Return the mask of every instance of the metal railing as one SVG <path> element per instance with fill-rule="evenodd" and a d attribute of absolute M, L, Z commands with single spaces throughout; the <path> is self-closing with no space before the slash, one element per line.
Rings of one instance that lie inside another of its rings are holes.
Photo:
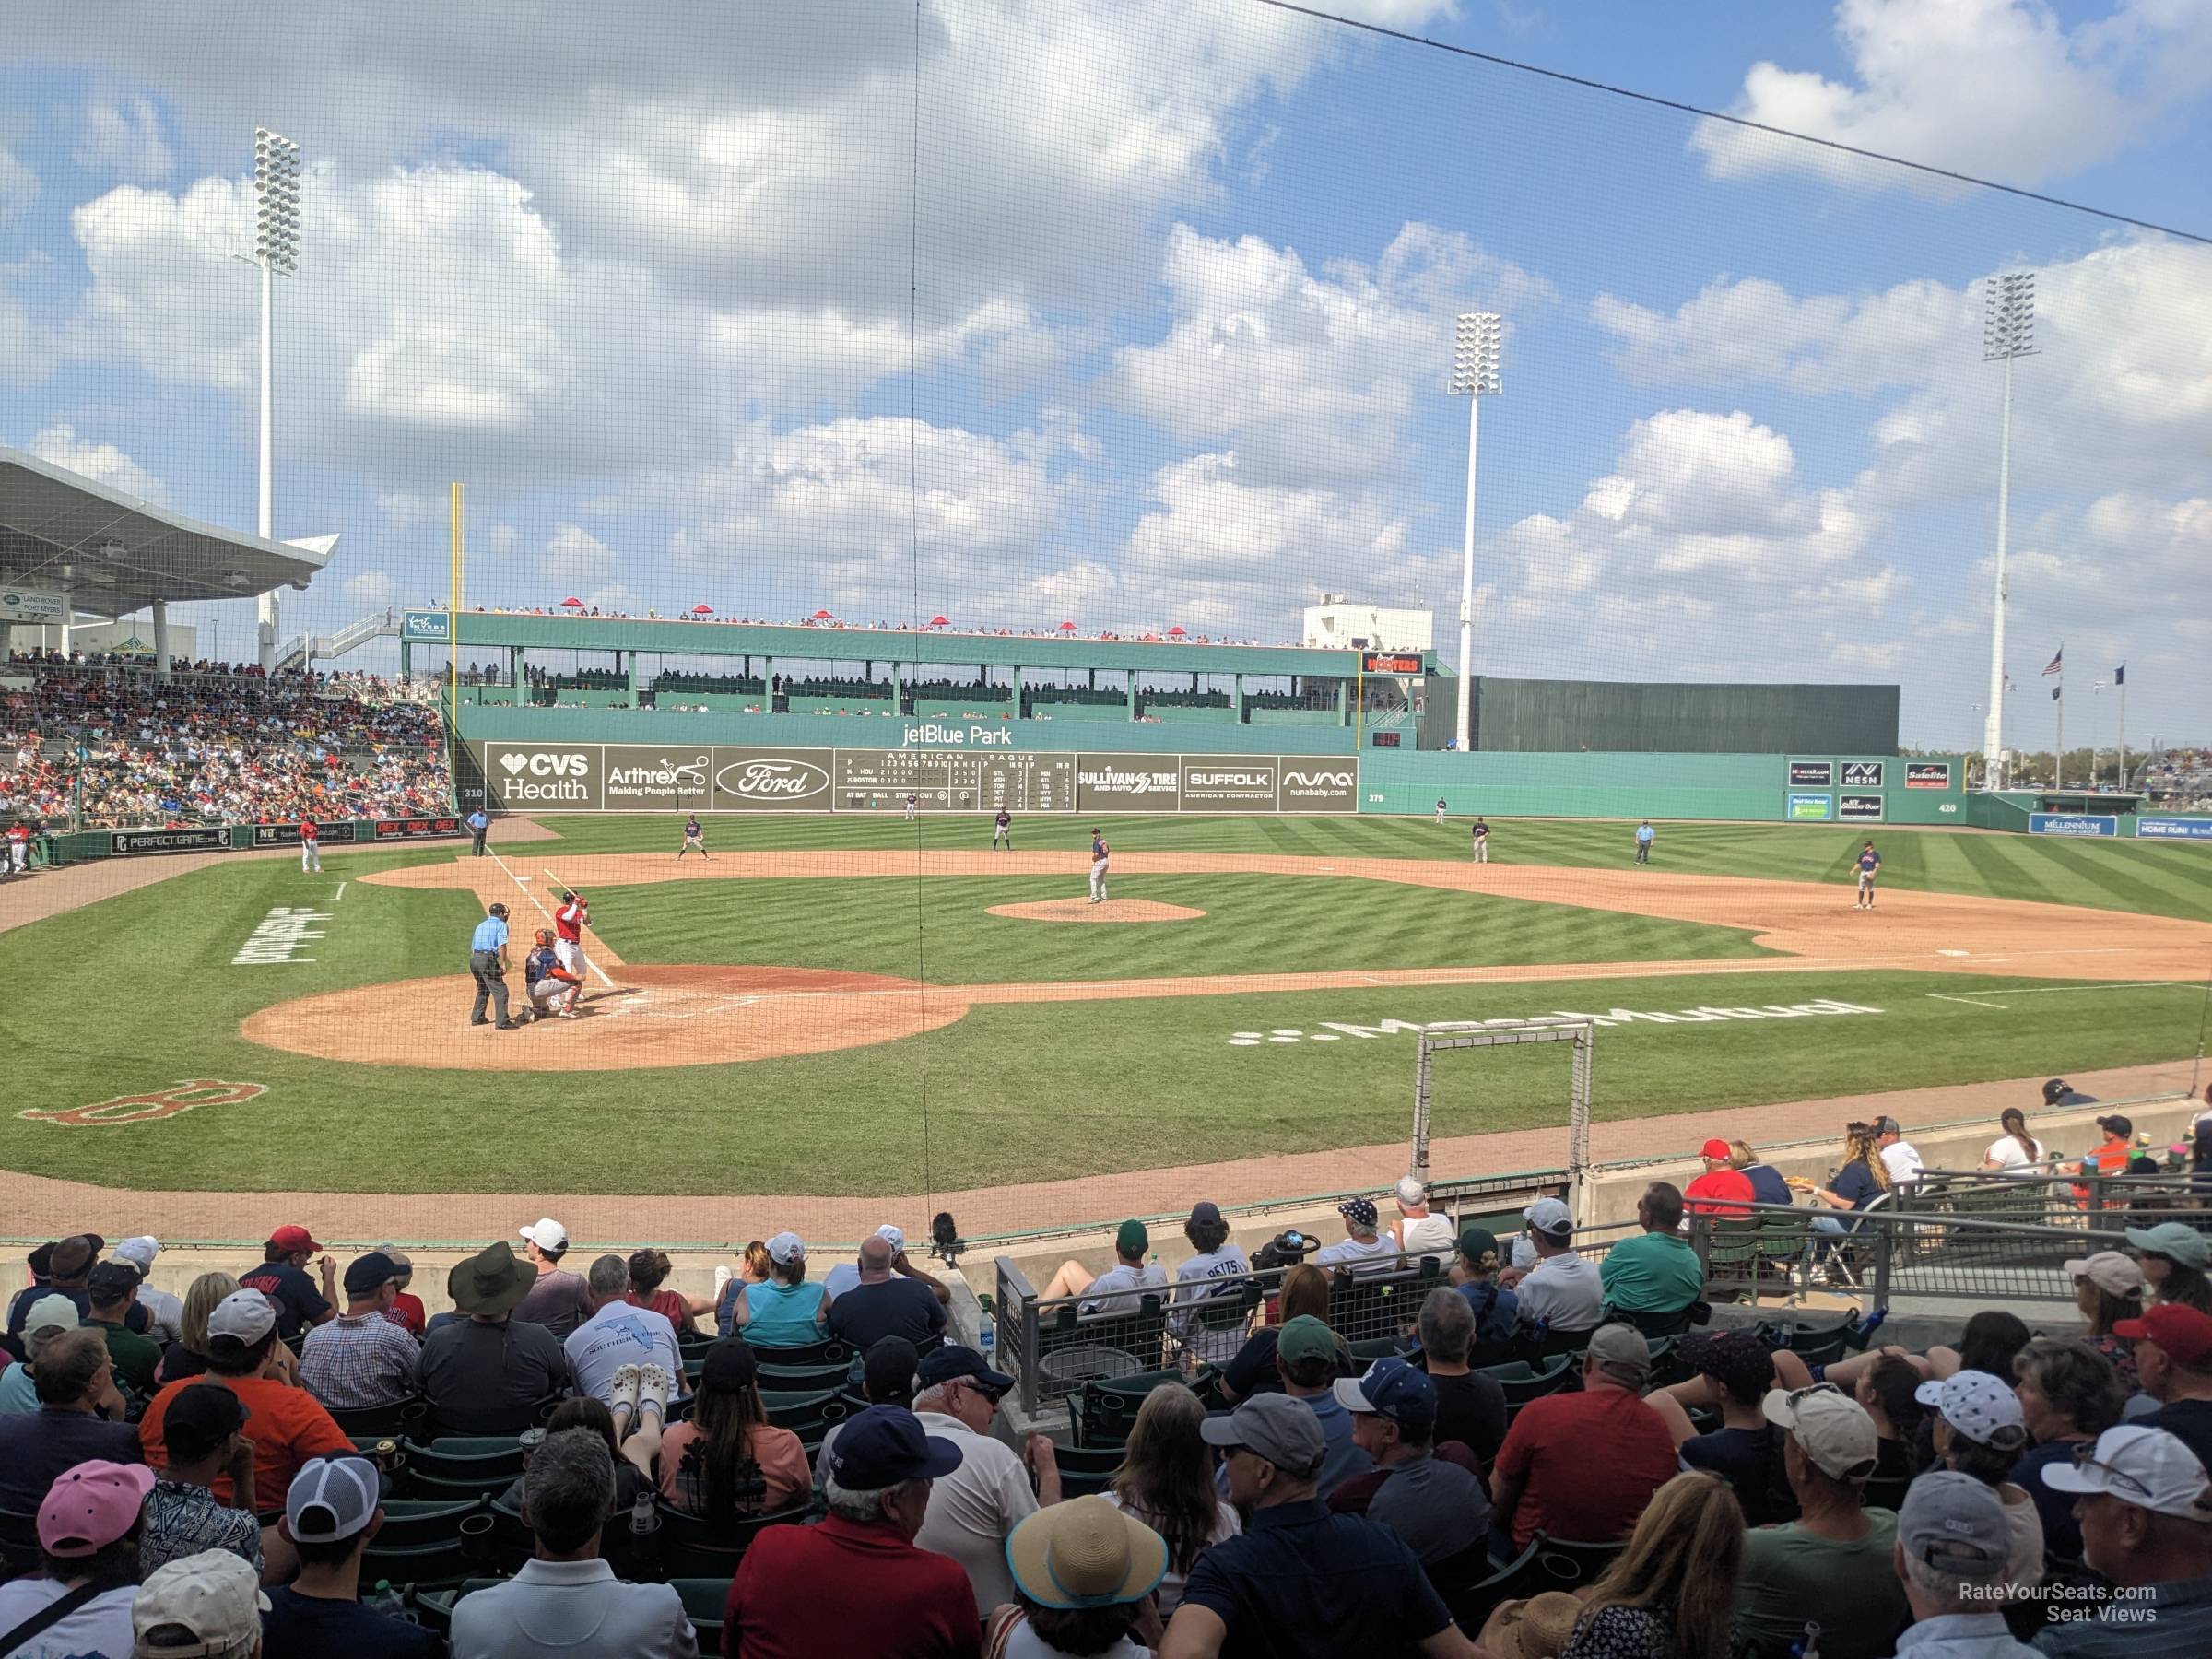
<path fill-rule="evenodd" d="M 1746 1205 L 1735 1215 L 1689 1217 L 1685 1236 L 1700 1262 L 1705 1300 L 1717 1305 L 1775 1297 L 1793 1306 L 1818 1283 L 1832 1287 L 1868 1309 L 1886 1309 L 1898 1298 L 1976 1303 L 2043 1302 L 2071 1307 L 2076 1291 L 2065 1262 L 2127 1245 L 2116 1208 L 2053 1210 L 2049 1220 L 2021 1221 L 2006 1214 L 1956 1207 L 1958 1193 L 1947 1193 L 1945 1209 L 1877 1207 L 1856 1212 L 1794 1206 Z M 1075 1394 L 1086 1383 L 1172 1373 L 1192 1380 L 1229 1361 L 1263 1321 L 1286 1269 L 1277 1267 L 1151 1288 L 1041 1300 L 1011 1257 L 995 1257 L 994 1331 L 997 1366 L 1018 1378 L 1021 1408 L 1030 1415 Z M 1414 1334 L 1422 1300 L 1449 1278 L 1450 1262 L 1431 1257 L 1413 1264 L 1385 1257 L 1375 1268 L 1334 1271 L 1329 1323 L 1359 1359 L 1372 1358 Z M 1612 1246 L 1643 1230 L 1634 1222 L 1577 1230 L 1574 1250 L 1601 1266 Z M 2192 1208 L 2175 1216 L 2212 1231 L 2212 1212 Z M 2159 1178 L 2107 1178 L 2107 1186 L 2130 1188 Z M 1844 1230 L 1834 1233 L 1814 1226 L 1818 1216 L 1832 1217 Z"/>

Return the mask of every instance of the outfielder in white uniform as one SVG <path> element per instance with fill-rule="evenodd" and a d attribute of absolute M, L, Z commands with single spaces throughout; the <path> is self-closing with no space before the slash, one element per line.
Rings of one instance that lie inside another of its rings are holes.
<path fill-rule="evenodd" d="M 1447 801 L 1441 796 L 1436 804 L 1434 820 L 1435 826 L 1441 827 L 1446 823 L 1447 806 Z"/>
<path fill-rule="evenodd" d="M 1107 884 L 1110 858 L 1110 850 L 1099 830 L 1094 828 L 1091 847 L 1091 859 L 1089 881 L 1090 901 L 1096 903 L 1104 901 L 1108 896 Z"/>
<path fill-rule="evenodd" d="M 589 904 L 573 891 L 564 891 L 560 907 L 554 912 L 558 937 L 554 948 L 558 959 L 581 983 L 591 967 L 582 944 L 581 934 L 589 924 Z"/>
<path fill-rule="evenodd" d="M 303 820 L 299 827 L 300 840 L 301 873 L 321 873 L 322 867 L 319 850 L 319 827 L 312 820 Z"/>
<path fill-rule="evenodd" d="M 918 796 L 912 793 L 904 798 L 905 818 L 907 821 L 914 821 L 917 815 Z"/>

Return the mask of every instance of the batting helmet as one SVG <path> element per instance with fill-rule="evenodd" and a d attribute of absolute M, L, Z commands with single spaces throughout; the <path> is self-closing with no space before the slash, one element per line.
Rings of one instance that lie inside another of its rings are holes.
<path fill-rule="evenodd" d="M 564 890 L 562 897 L 563 902 L 573 902 L 577 900 L 579 895 L 571 890 Z"/>

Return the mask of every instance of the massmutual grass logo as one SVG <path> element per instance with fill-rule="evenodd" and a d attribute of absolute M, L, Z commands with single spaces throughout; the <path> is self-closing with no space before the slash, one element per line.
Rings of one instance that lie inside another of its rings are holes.
<path fill-rule="evenodd" d="M 24 1119 L 49 1122 L 64 1126 L 102 1126 L 142 1122 L 174 1116 L 201 1106 L 243 1103 L 267 1092 L 267 1086 L 253 1083 L 233 1083 L 206 1077 L 182 1080 L 159 1090 L 113 1097 L 101 1102 L 65 1109 L 27 1109 L 18 1114 Z"/>
<path fill-rule="evenodd" d="M 1476 1030 L 1554 1027 L 1585 1021 L 1601 1028 L 1640 1023 L 1664 1026 L 1844 1015 L 1880 1015 L 1883 1009 L 1825 998 L 1797 1004 L 1729 1006 L 1709 1006 L 1677 1011 L 1645 1011 L 1614 1007 L 1601 1013 L 1568 1010 L 1486 1020 L 1409 1022 L 1390 1018 L 1370 1025 L 1331 1021 L 1321 1022 L 1313 1029 L 1290 1028 L 1231 1032 L 1228 1045 L 1240 1047 L 1375 1039 L 1405 1034 L 1445 1034 Z"/>

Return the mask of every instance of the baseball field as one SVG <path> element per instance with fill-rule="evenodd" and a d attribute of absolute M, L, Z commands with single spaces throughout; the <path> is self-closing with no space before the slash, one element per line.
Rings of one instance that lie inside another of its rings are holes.
<path fill-rule="evenodd" d="M 2212 859 L 2196 848 L 1886 830 L 1877 908 L 1853 908 L 1854 830 L 1662 824 L 1653 865 L 1633 865 L 1629 824 L 1501 822 L 1487 866 L 1471 863 L 1464 819 L 1133 818 L 1101 824 L 1114 853 L 1108 902 L 1087 902 L 1088 820 L 1018 821 L 1013 852 L 993 850 L 982 818 L 714 819 L 708 861 L 675 859 L 678 827 L 666 818 L 554 818 L 500 825 L 484 859 L 460 846 L 329 853 L 318 877 L 286 857 L 235 855 L 124 892 L 96 866 L 36 877 L 0 895 L 0 908 L 45 882 L 73 882 L 66 907 L 1 934 L 12 971 L 1 1049 L 0 1167 L 97 1184 L 227 1191 L 909 1194 L 1371 1143 L 1405 1133 L 1417 1024 L 1596 1016 L 1595 1115 L 1613 1120 L 2187 1058 L 2201 1045 L 2212 969 Z M 591 900 L 585 1017 L 506 1032 L 469 1026 L 469 931 L 494 899 L 512 909 L 518 956 L 569 886 Z M 1437 1083 L 1439 1135 L 1556 1123 L 1565 1115 L 1563 1049 L 1449 1056 Z"/>

